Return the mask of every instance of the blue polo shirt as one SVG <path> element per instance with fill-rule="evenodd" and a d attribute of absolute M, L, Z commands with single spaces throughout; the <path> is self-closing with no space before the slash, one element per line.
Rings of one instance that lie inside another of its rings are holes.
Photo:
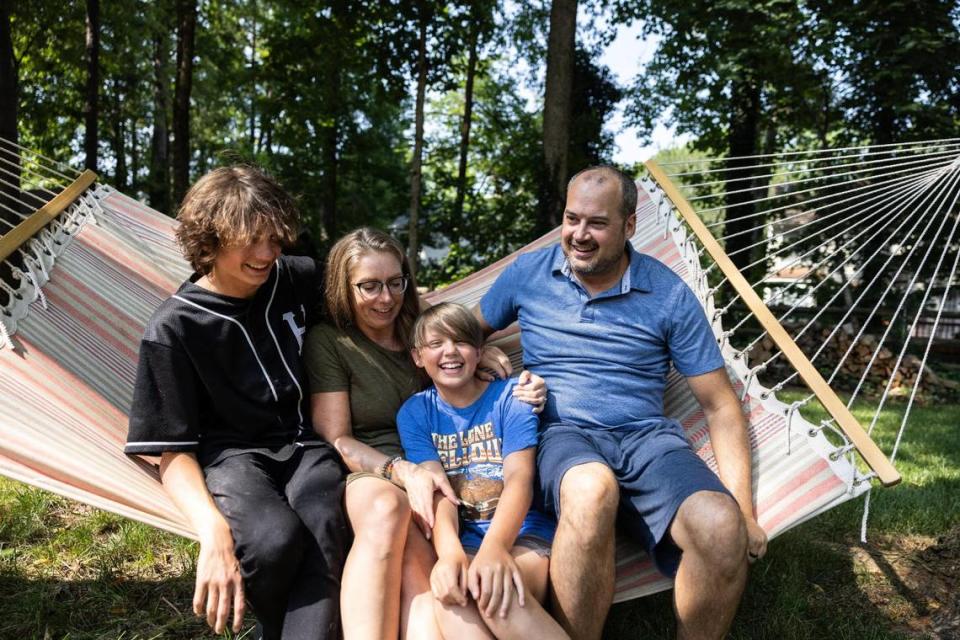
<path fill-rule="evenodd" d="M 592 298 L 573 275 L 559 245 L 520 255 L 499 277 L 479 303 L 483 317 L 492 328 L 502 329 L 519 319 L 525 366 L 545 379 L 549 395 L 541 419 L 542 427 L 562 423 L 600 429 L 646 430 L 664 423 L 663 399 L 670 362 L 685 376 L 699 375 L 724 367 L 724 362 L 700 303 L 680 277 L 654 258 L 638 253 L 627 243 L 629 266 L 618 284 Z"/>

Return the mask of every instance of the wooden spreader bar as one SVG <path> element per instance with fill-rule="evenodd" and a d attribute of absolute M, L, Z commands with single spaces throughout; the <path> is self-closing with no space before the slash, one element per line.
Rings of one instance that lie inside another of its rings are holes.
<path fill-rule="evenodd" d="M 657 164 L 652 159 L 644 163 L 651 175 L 676 208 L 731 284 L 787 359 L 834 420 L 884 486 L 891 486 L 900 482 L 901 476 L 883 453 L 867 434 L 857 420 L 797 345 L 736 267 L 719 243 L 696 214 L 688 201 Z"/>
<path fill-rule="evenodd" d="M 0 236 L 0 261 L 7 258 L 24 244 L 50 222 L 60 214 L 97 180 L 97 174 L 90 170 L 85 170 L 77 179 L 52 199 L 20 223 L 5 235 Z"/>

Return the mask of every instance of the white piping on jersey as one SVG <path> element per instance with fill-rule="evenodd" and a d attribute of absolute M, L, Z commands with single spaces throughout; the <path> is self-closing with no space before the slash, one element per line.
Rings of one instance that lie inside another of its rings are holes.
<path fill-rule="evenodd" d="M 256 350 L 248 333 L 241 323 L 235 319 L 230 317 L 213 311 L 201 305 L 175 294 L 172 297 L 197 308 L 207 312 L 215 316 L 233 323 L 239 327 L 245 338 L 270 388 L 272 394 L 275 401 L 278 401 L 278 395 L 265 367 L 262 362 Z M 277 276 L 279 279 L 279 272 Z"/>
<path fill-rule="evenodd" d="M 200 441 L 131 441 L 126 444 L 127 447 L 136 446 L 136 447 L 145 446 L 152 446 L 150 447 L 158 446 L 181 445 L 198 445 Z"/>
<path fill-rule="evenodd" d="M 301 436 L 304 429 L 303 425 L 304 421 L 302 413 L 302 402 L 304 398 L 302 390 L 298 380 L 294 375 L 285 359 L 281 348 L 270 323 L 268 315 L 273 302 L 280 277 L 280 263 L 277 259 L 277 277 L 274 282 L 268 302 L 265 309 L 264 317 L 265 323 L 276 347 L 278 354 L 285 369 L 298 390 L 299 398 L 297 406 L 299 420 L 297 437 Z"/>

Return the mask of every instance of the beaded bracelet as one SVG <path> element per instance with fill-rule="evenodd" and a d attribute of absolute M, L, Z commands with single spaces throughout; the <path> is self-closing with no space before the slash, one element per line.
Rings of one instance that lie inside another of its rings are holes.
<path fill-rule="evenodd" d="M 377 469 L 377 474 L 386 479 L 392 481 L 392 476 L 396 463 L 402 460 L 402 456 L 395 456 L 384 461 Z"/>

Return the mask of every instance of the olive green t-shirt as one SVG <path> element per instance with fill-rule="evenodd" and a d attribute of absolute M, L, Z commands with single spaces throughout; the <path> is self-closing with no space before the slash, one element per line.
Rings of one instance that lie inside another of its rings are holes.
<path fill-rule="evenodd" d="M 312 393 L 348 391 L 353 435 L 357 440 L 391 456 L 403 454 L 395 419 L 400 406 L 412 395 L 424 388 L 424 380 L 407 351 L 391 351 L 375 343 L 353 326 L 343 331 L 325 323 L 313 326 L 307 335 L 304 347 L 304 355 Z"/>

